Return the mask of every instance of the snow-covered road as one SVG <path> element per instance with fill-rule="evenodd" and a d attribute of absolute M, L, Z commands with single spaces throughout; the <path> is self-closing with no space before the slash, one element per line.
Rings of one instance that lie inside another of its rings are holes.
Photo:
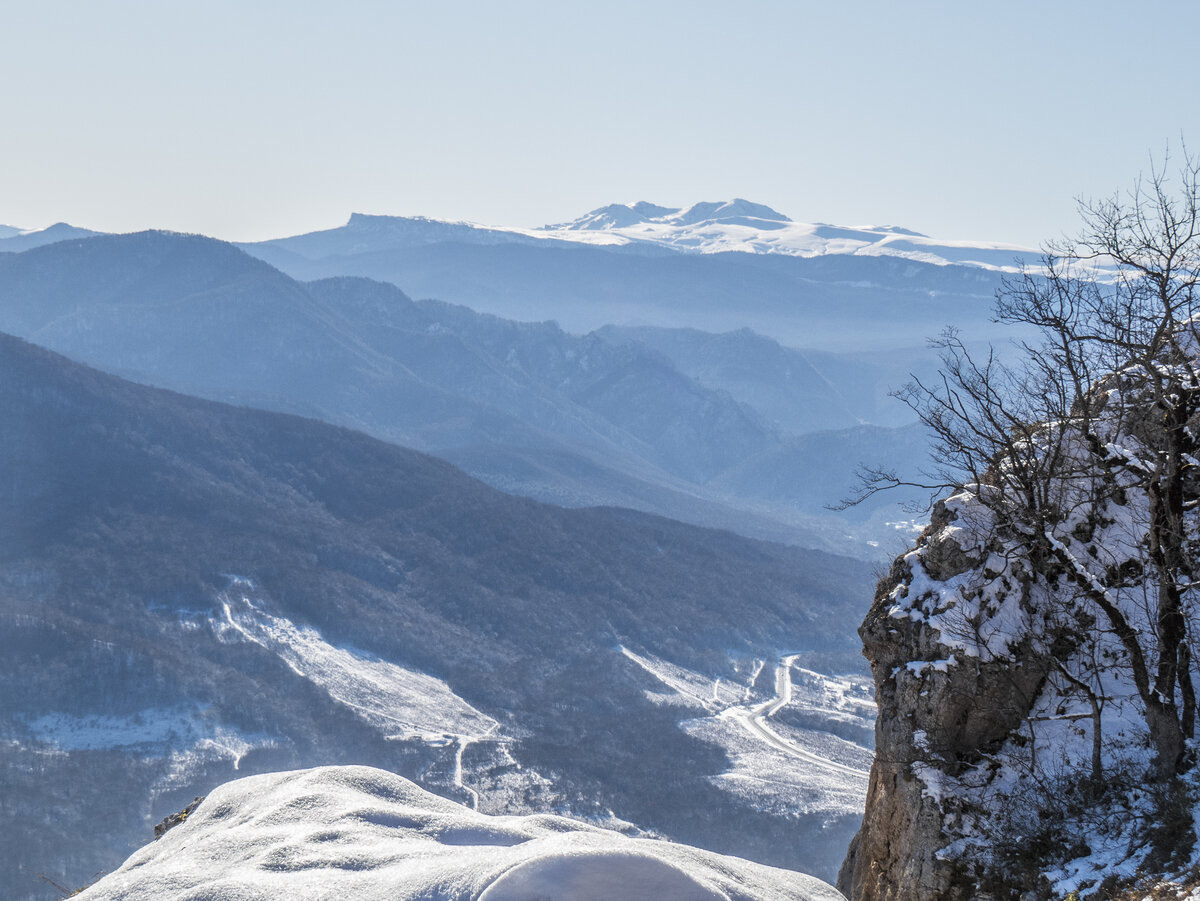
<path fill-rule="evenodd" d="M 721 716 L 730 716 L 738 718 L 753 736 L 776 750 L 795 758 L 818 766 L 864 780 L 868 779 L 868 773 L 860 769 L 848 766 L 813 753 L 797 744 L 782 737 L 769 726 L 767 720 L 790 703 L 792 699 L 791 667 L 798 654 L 781 657 L 776 669 L 775 680 L 776 697 L 752 707 L 731 707 L 722 712 Z"/>
<path fill-rule="evenodd" d="M 644 654 L 635 653 L 622 645 L 617 650 L 654 677 L 682 703 L 703 709 L 713 721 L 737 719 L 755 742 L 767 750 L 852 779 L 845 787 L 856 792 L 865 789 L 869 765 L 848 765 L 828 756 L 841 746 L 860 758 L 865 751 L 831 735 L 829 742 L 817 742 L 813 750 L 786 736 L 769 724 L 770 719 L 794 701 L 792 677 L 793 665 L 800 655 L 792 654 L 780 657 L 775 668 L 775 696 L 757 704 L 750 703 L 759 677 L 767 661 L 756 660 L 745 683 L 714 679 Z M 854 690 L 846 679 L 827 676 L 801 669 L 809 683 L 802 693 L 800 707 L 811 709 L 815 702 L 818 710 L 827 705 L 823 712 L 834 718 L 837 710 L 855 710 L 864 704 L 873 707 L 868 700 L 846 696 Z M 709 740 L 721 740 L 714 734 Z"/>

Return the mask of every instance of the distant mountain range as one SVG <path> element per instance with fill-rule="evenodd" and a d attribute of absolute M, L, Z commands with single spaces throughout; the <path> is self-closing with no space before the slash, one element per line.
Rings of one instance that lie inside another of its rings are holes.
<path fill-rule="evenodd" d="M 825 507 L 850 492 L 857 462 L 919 462 L 920 447 L 885 428 L 906 421 L 902 404 L 883 405 L 887 387 L 905 371 L 883 360 L 792 350 L 746 330 L 717 337 L 696 331 L 608 328 L 587 336 L 570 335 L 551 323 L 517 323 L 431 300 L 415 302 L 393 286 L 356 277 L 300 283 L 229 244 L 197 236 L 147 233 L 66 241 L 0 258 L 0 329 L 129 378 L 218 400 L 313 416 L 445 457 L 503 490 L 571 506 L 615 504 L 766 538 L 869 555 L 868 542 L 891 532 L 877 503 L 857 512 L 859 520 L 878 512 L 884 519 L 868 526 L 830 518 Z M 797 435 L 851 429 L 854 454 L 809 454 Z M 792 487 L 776 496 L 765 486 L 781 482 Z"/>
<path fill-rule="evenodd" d="M 570 332 L 587 332 L 607 325 L 681 327 L 721 333 L 747 327 L 792 347 L 817 347 L 844 352 L 918 347 L 951 322 L 971 337 L 996 334 L 991 318 L 992 301 L 1004 272 L 973 265 L 943 265 L 898 256 L 832 252 L 812 257 L 770 252 L 687 252 L 667 243 L 646 240 L 628 241 L 613 232 L 570 228 L 516 232 L 426 220 L 355 216 L 342 228 L 244 246 L 246 250 L 302 281 L 354 274 L 390 282 L 415 297 L 432 297 L 508 318 L 525 321 L 553 320 Z M 747 226 L 719 226 L 721 234 Z"/>
<path fill-rule="evenodd" d="M 765 205 L 741 199 L 698 203 L 686 208 L 670 208 L 651 203 L 613 204 L 594 210 L 572 221 L 533 229 L 488 226 L 416 217 L 410 218 L 353 214 L 345 226 L 266 242 L 256 246 L 291 252 L 310 259 L 381 251 L 417 241 L 431 243 L 446 241 L 480 244 L 567 242 L 645 250 L 657 247 L 685 253 L 718 253 L 730 251 L 809 257 L 828 255 L 888 256 L 942 265 L 951 263 L 1011 271 L 1037 251 L 1019 246 L 961 241 L 942 242 L 897 226 L 844 227 L 825 224 L 799 223 Z"/>
<path fill-rule="evenodd" d="M 748 327 L 788 345 L 846 351 L 921 345 L 930 333 L 952 322 L 975 333 L 990 329 L 991 300 L 1003 274 L 1034 253 L 1030 249 L 974 242 L 940 242 L 901 227 L 846 227 L 798 223 L 762 204 L 734 200 L 674 208 L 645 203 L 608 205 L 568 223 L 537 228 L 490 227 L 426 218 L 353 214 L 342 227 L 244 245 L 245 250 L 301 280 L 354 274 L 391 282 L 415 297 L 431 297 L 521 321 L 553 320 L 569 331 L 586 332 L 609 324 L 689 327 L 720 333 Z M 0 238 L 0 253 L 95 233 L 60 224 L 47 229 Z"/>
<path fill-rule="evenodd" d="M 46 897 L 37 872 L 74 887 L 120 862 L 162 817 L 232 776 L 338 762 L 377 765 L 484 811 L 510 813 L 563 812 L 831 877 L 863 803 L 872 706 L 852 626 L 870 592 L 871 568 L 851 559 L 760 542 L 619 509 L 567 510 L 496 492 L 441 461 L 313 420 L 217 404 L 125 382 L 10 337 L 0 336 L 0 497 L 0 834 L 0 866 L 10 898 Z M 766 742 L 757 731 L 776 694 L 792 699 Z M 256 365 L 235 346 L 217 365 Z M 95 270 L 93 283 L 113 287 L 112 270 Z M 212 307 L 201 292 L 181 305 Z M 135 305 L 131 322 L 156 311 Z"/>
<path fill-rule="evenodd" d="M 95 236 L 102 233 L 60 222 L 42 229 L 24 230 L 8 226 L 0 226 L 0 252 L 19 252 L 29 249 L 66 240 Z"/>
<path fill-rule="evenodd" d="M 809 257 L 827 255 L 888 256 L 941 265 L 952 264 L 1013 271 L 1020 261 L 1035 258 L 1038 250 L 1014 245 L 968 241 L 942 241 L 899 226 L 843 226 L 797 222 L 768 206 L 741 199 L 697 203 L 683 209 L 644 202 L 606 205 L 568 222 L 534 228 L 483 225 L 432 218 L 352 214 L 345 226 L 257 243 L 264 254 L 277 249 L 309 259 L 374 252 L 416 243 L 533 244 L 564 242 L 648 250 L 655 247 L 685 253 L 718 253 L 730 251 Z M 12 244 L 0 244 L 0 250 L 15 250 L 98 233 L 61 223 L 46 228 L 26 230 L 0 225 L 0 242 L 16 239 Z"/>

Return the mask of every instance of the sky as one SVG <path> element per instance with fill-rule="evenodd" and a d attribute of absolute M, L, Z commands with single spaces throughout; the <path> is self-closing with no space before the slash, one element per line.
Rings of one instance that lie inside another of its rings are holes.
<path fill-rule="evenodd" d="M 105 231 L 169 228 L 236 240 L 257 240 L 341 225 L 351 212 L 428 216 L 497 225 L 533 226 L 568 220 L 607 203 L 646 200 L 670 206 L 741 197 L 768 204 L 800 221 L 906 226 L 939 238 L 1037 244 L 1075 229 L 1077 198 L 1102 197 L 1124 188 L 1181 139 L 1200 149 L 1200 69 L 1193 61 L 1200 6 L 1193 2 L 905 2 L 808 3 L 803 0 L 552 0 L 269 2 L 213 0 L 0 0 L 0 223 L 31 229 L 61 221 Z"/>

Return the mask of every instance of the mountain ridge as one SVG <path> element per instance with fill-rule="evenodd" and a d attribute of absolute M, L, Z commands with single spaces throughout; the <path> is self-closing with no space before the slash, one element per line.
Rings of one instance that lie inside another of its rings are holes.
<path fill-rule="evenodd" d="M 242 244 L 257 254 L 296 253 L 308 259 L 388 250 L 404 244 L 431 244 L 443 241 L 482 244 L 578 243 L 605 248 L 652 247 L 685 254 L 734 252 L 809 257 L 828 255 L 887 256 L 940 265 L 963 265 L 990 270 L 1015 271 L 1018 258 L 1031 259 L 1037 250 L 1009 244 L 955 240 L 941 241 L 900 226 L 844 226 L 798 222 L 764 204 L 737 198 L 727 201 L 701 201 L 686 207 L 669 207 L 645 201 L 603 206 L 567 222 L 533 228 L 491 226 L 419 216 L 413 217 L 352 213 L 345 225 L 310 233 Z"/>
<path fill-rule="evenodd" d="M 670 207 L 644 201 L 607 204 L 566 222 L 535 227 L 493 226 L 436 217 L 352 212 L 345 224 L 296 235 L 240 243 L 255 254 L 280 262 L 292 255 L 309 260 L 439 243 L 548 245 L 577 244 L 607 248 L 682 253 L 741 253 L 815 257 L 826 255 L 887 256 L 940 265 L 961 265 L 999 271 L 1015 271 L 1019 259 L 1031 260 L 1037 255 L 1036 249 L 1011 244 L 954 239 L 935 239 L 914 230 L 891 225 L 848 226 L 800 222 L 764 204 L 737 198 L 725 201 L 700 201 L 686 207 Z M 104 234 L 61 222 L 42 229 L 26 230 L 4 227 L 0 232 L 0 252 L 16 252 L 58 241 Z"/>
<path fill-rule="evenodd" d="M 576 336 L 549 322 L 517 322 L 438 301 L 415 301 L 392 284 L 346 276 L 301 283 L 232 245 L 199 236 L 150 232 L 70 241 L 0 257 L 0 327 L 87 363 L 144 382 L 220 400 L 312 416 L 449 458 L 507 490 L 573 506 L 596 504 L 632 506 L 705 524 L 734 526 L 763 536 L 830 548 L 844 528 L 817 521 L 836 496 L 764 511 L 757 494 L 752 512 L 716 484 L 721 474 L 785 441 L 787 430 L 817 431 L 875 419 L 878 379 L 863 379 L 873 366 L 789 352 L 765 338 L 692 339 L 674 343 L 719 345 L 730 366 L 749 356 L 775 361 L 744 379 L 708 379 L 663 341 L 654 347 L 646 334 L 607 331 Z M 771 387 L 790 366 L 805 375 L 788 390 Z M 843 393 L 829 384 L 822 371 L 852 385 Z M 782 423 L 774 418 L 792 403 L 801 412 Z"/>

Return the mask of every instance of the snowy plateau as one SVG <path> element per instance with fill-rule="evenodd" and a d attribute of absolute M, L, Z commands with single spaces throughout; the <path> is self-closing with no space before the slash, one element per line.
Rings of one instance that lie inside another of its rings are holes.
<path fill-rule="evenodd" d="M 1018 258 L 1034 255 L 1034 250 L 1016 245 L 960 241 L 946 242 L 897 226 L 861 226 L 853 227 L 797 222 L 765 205 L 739 199 L 722 202 L 701 202 L 686 208 L 667 208 L 641 202 L 629 205 L 617 204 L 597 209 L 572 222 L 545 226 L 536 232 L 566 240 L 629 243 L 646 242 L 689 252 L 716 253 L 729 251 L 814 256 L 841 254 L 871 256 L 889 256 L 942 265 L 952 263 L 1013 270 Z"/>
<path fill-rule="evenodd" d="M 485 225 L 432 218 L 353 214 L 345 227 L 262 243 L 280 246 L 311 258 L 333 253 L 353 254 L 376 251 L 419 237 L 431 242 L 449 240 L 477 243 L 519 243 L 554 241 L 609 247 L 655 247 L 676 252 L 709 254 L 731 252 L 812 257 L 831 255 L 883 256 L 939 265 L 957 264 L 1014 272 L 1020 259 L 1036 258 L 1037 250 L 1012 244 L 964 241 L 942 241 L 899 226 L 849 226 L 797 222 L 766 205 L 737 198 L 730 201 L 700 202 L 685 208 L 664 207 L 651 203 L 613 204 L 593 210 L 572 221 L 535 228 Z"/>

